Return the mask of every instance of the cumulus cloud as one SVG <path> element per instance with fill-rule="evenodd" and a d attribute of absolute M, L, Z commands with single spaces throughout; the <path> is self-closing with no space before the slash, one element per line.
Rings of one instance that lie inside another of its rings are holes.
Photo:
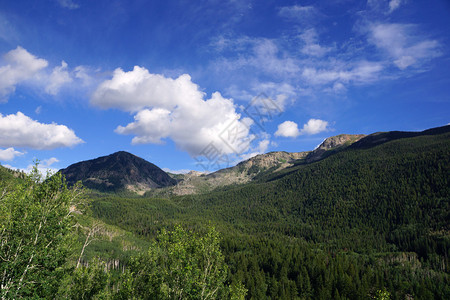
<path fill-rule="evenodd" d="M 312 135 L 320 133 L 328 130 L 328 122 L 323 120 L 317 119 L 311 119 L 305 124 L 300 132 L 300 134 Z"/>
<path fill-rule="evenodd" d="M 424 62 L 441 54 L 439 50 L 439 45 L 438 41 L 424 38 L 415 32 L 415 28 L 413 25 L 403 24 L 372 24 L 369 29 L 370 34 L 369 41 L 379 48 L 386 52 L 390 57 L 395 65 L 402 70 L 412 66 L 420 65 Z"/>
<path fill-rule="evenodd" d="M 16 157 L 24 154 L 23 152 L 17 151 L 14 148 L 10 147 L 11 148 L 4 149 L 0 149 L 0 161 L 10 161 L 14 159 Z"/>
<path fill-rule="evenodd" d="M 0 102 L 4 102 L 8 100 L 9 95 L 15 91 L 17 86 L 21 84 L 25 85 L 27 84 L 37 88 L 42 89 L 46 93 L 54 96 L 58 94 L 63 87 L 70 83 L 76 83 L 72 86 L 78 88 L 82 86 L 86 87 L 91 85 L 96 81 L 91 75 L 94 71 L 88 68 L 82 66 L 78 66 L 71 70 L 69 69 L 68 64 L 63 60 L 60 65 L 50 70 L 46 69 L 49 65 L 46 59 L 39 58 L 19 46 L 15 49 L 10 51 L 3 56 L 3 66 L 0 65 Z"/>
<path fill-rule="evenodd" d="M 82 140 L 75 135 L 74 131 L 63 125 L 59 125 L 54 123 L 50 124 L 39 123 L 20 112 L 4 116 L 0 113 L 0 147 L 21 147 L 41 150 L 42 149 L 52 149 L 60 147 L 70 147 L 83 142 Z"/>
<path fill-rule="evenodd" d="M 62 60 L 61 66 L 59 66 L 55 67 L 49 77 L 49 82 L 45 89 L 46 92 L 52 95 L 56 95 L 61 87 L 64 84 L 72 82 L 73 80 L 71 76 L 68 71 L 68 66 L 66 62 Z"/>
<path fill-rule="evenodd" d="M 295 138 L 301 135 L 312 135 L 320 133 L 328 130 L 328 122 L 318 119 L 310 119 L 307 123 L 303 125 L 303 127 L 300 131 L 297 123 L 290 121 L 286 121 L 278 125 L 278 129 L 275 133 L 275 136 L 288 137 Z"/>
<path fill-rule="evenodd" d="M 17 84 L 32 78 L 41 70 L 48 66 L 48 62 L 31 54 L 19 45 L 16 49 L 10 51 L 3 56 L 4 60 L 7 64 L 1 67 L 0 68 L 0 101 L 5 101 L 8 95 L 14 92 Z"/>
<path fill-rule="evenodd" d="M 92 104 L 105 109 L 110 108 L 118 108 L 125 111 L 135 112 L 147 107 L 158 107 L 167 109 L 171 109 L 180 104 L 185 105 L 201 102 L 204 95 L 199 89 L 197 85 L 192 82 L 190 75 L 184 74 L 175 79 L 167 78 L 158 74 L 152 74 L 145 68 L 135 66 L 132 71 L 126 72 L 119 68 L 114 71 L 112 79 L 102 82 L 94 93 L 91 99 Z"/>
<path fill-rule="evenodd" d="M 134 121 L 125 126 L 117 126 L 115 133 L 133 135 L 132 144 L 161 143 L 168 138 L 174 141 L 178 148 L 187 152 L 192 156 L 201 155 L 209 144 L 222 153 L 235 153 L 237 148 L 241 151 L 246 151 L 250 146 L 248 142 L 253 137 L 250 132 L 251 120 L 247 118 L 243 118 L 237 113 L 232 99 L 226 99 L 218 92 L 213 93 L 210 98 L 205 100 L 205 95 L 186 73 L 175 79 L 165 77 L 158 74 L 151 74 L 147 69 L 136 66 L 132 71 L 126 72 L 120 69 L 115 70 L 112 78 L 101 83 L 91 98 L 92 104 L 105 109 L 110 108 L 116 108 L 135 113 Z"/>
<path fill-rule="evenodd" d="M 276 132 L 275 131 L 275 136 L 287 137 L 291 137 L 294 138 L 300 135 L 300 131 L 299 131 L 297 123 L 290 121 L 286 121 L 278 125 L 278 128 Z"/>

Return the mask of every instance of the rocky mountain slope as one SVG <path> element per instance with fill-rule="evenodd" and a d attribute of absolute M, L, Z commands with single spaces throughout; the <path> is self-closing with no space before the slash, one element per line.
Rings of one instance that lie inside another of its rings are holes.
<path fill-rule="evenodd" d="M 178 177 L 179 183 L 175 186 L 170 188 L 171 192 L 177 195 L 182 195 L 206 192 L 220 186 L 246 183 L 255 179 L 265 174 L 273 173 L 290 167 L 297 163 L 303 161 L 308 163 L 316 161 L 343 149 L 365 137 L 363 134 L 356 135 L 342 134 L 325 139 L 317 148 L 312 151 L 290 153 L 282 151 L 272 152 L 261 154 L 239 163 L 236 166 L 220 170 L 210 174 L 204 174 L 196 172 L 185 174 L 182 178 Z"/>
<path fill-rule="evenodd" d="M 367 136 L 363 134 L 354 135 L 348 134 L 342 134 L 336 136 L 330 137 L 326 139 L 315 149 L 309 153 L 306 158 L 306 162 L 313 162 L 324 158 L 338 151 L 343 149 Z"/>
<path fill-rule="evenodd" d="M 274 172 L 291 166 L 297 161 L 306 157 L 309 152 L 296 152 L 292 153 L 281 151 L 257 155 L 239 163 L 235 166 L 228 168 L 219 170 L 213 173 L 207 174 L 196 172 L 191 172 L 184 175 L 177 185 L 171 188 L 171 192 L 177 195 L 182 195 L 205 192 L 220 186 L 225 186 L 229 185 L 246 183 L 254 179 L 258 176 L 266 172 Z"/>
<path fill-rule="evenodd" d="M 134 191 L 140 193 L 156 188 L 171 186 L 176 184 L 176 180 L 171 177 L 157 166 L 143 159 L 124 151 L 120 151 L 110 155 L 101 157 L 95 159 L 79 162 L 59 171 L 66 177 L 69 186 L 81 180 L 86 187 L 104 191 L 117 191 L 123 189 Z"/>

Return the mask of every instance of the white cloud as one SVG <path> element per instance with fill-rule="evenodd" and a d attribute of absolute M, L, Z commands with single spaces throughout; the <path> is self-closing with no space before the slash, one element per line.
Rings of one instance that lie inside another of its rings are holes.
<path fill-rule="evenodd" d="M 169 168 L 162 168 L 162 170 L 168 173 L 175 174 L 186 174 L 192 171 L 192 170 L 187 169 L 173 170 Z"/>
<path fill-rule="evenodd" d="M 45 89 L 46 92 L 52 95 L 56 95 L 61 87 L 64 84 L 72 82 L 73 80 L 71 76 L 67 70 L 68 64 L 64 61 L 62 61 L 61 66 L 59 66 L 55 67 L 49 77 L 49 82 Z"/>
<path fill-rule="evenodd" d="M 328 130 L 328 123 L 329 122 L 318 119 L 311 119 L 305 124 L 300 132 L 300 134 L 312 135 L 320 133 Z"/>
<path fill-rule="evenodd" d="M 269 97 L 276 107 L 277 112 L 274 113 L 279 113 L 283 112 L 290 103 L 290 102 L 294 102 L 296 94 L 295 88 L 291 85 L 287 83 L 264 82 L 260 83 L 254 84 L 252 89 L 256 95 L 263 93 Z M 252 96 L 250 100 L 255 99 Z"/>
<path fill-rule="evenodd" d="M 52 158 L 39 161 L 38 162 L 38 170 L 42 175 L 46 176 L 48 173 L 53 174 L 57 172 L 58 170 L 59 169 L 55 168 L 50 167 L 55 163 L 59 162 L 58 158 L 53 157 Z M 3 166 L 10 169 L 15 170 L 21 171 L 28 174 L 32 171 L 35 166 L 35 164 L 30 164 L 25 168 L 17 168 L 7 164 L 3 165 Z"/>
<path fill-rule="evenodd" d="M 75 9 L 79 8 L 79 5 L 75 3 L 71 0 L 57 0 L 58 4 L 59 3 L 61 7 L 69 9 Z"/>
<path fill-rule="evenodd" d="M 91 75 L 92 72 L 93 71 L 88 68 L 84 66 L 77 66 L 74 70 L 74 77 L 77 79 L 81 80 L 82 83 L 85 87 L 93 82 L 93 79 Z"/>
<path fill-rule="evenodd" d="M 40 164 L 43 166 L 48 167 L 59 161 L 57 158 L 53 157 L 52 158 L 43 160 Z"/>
<path fill-rule="evenodd" d="M 299 71 L 299 68 L 295 60 L 289 57 L 284 56 L 280 52 L 279 48 L 273 40 L 263 39 L 255 40 L 253 49 L 254 55 L 248 59 L 248 63 L 251 65 L 262 68 L 264 70 L 268 73 L 282 74 L 285 73 L 295 73 Z"/>
<path fill-rule="evenodd" d="M 300 69 L 297 60 L 286 53 L 281 51 L 275 40 L 263 38 L 251 38 L 245 37 L 233 40 L 229 40 L 225 43 L 221 44 L 221 47 L 226 47 L 234 52 L 241 54 L 234 58 L 222 58 L 215 62 L 213 67 L 214 71 L 221 70 L 220 72 L 227 72 L 239 70 L 241 73 L 243 70 L 250 71 L 258 70 L 258 72 L 268 74 L 272 76 L 276 75 L 285 77 L 294 76 Z"/>
<path fill-rule="evenodd" d="M 265 139 L 261 141 L 258 144 L 258 151 L 261 153 L 265 153 L 267 150 L 270 144 L 270 140 L 269 139 Z"/>
<path fill-rule="evenodd" d="M 222 153 L 233 153 L 239 148 L 239 152 L 248 150 L 250 145 L 244 143 L 252 137 L 249 130 L 251 120 L 240 116 L 236 111 L 232 100 L 224 98 L 217 92 L 213 93 L 210 99 L 205 100 L 205 95 L 186 73 L 175 79 L 167 78 L 161 75 L 149 73 L 147 69 L 136 66 L 132 71 L 126 72 L 120 69 L 115 70 L 112 78 L 101 83 L 91 98 L 91 103 L 102 108 L 116 108 L 126 111 L 135 112 L 134 121 L 125 126 L 118 126 L 115 131 L 120 134 L 130 134 L 135 136 L 132 140 L 132 144 L 163 143 L 166 138 L 172 139 L 178 148 L 187 152 L 192 156 L 198 156 L 211 144 Z"/>
<path fill-rule="evenodd" d="M 14 159 L 16 157 L 25 154 L 22 152 L 16 151 L 14 148 L 10 147 L 11 148 L 4 149 L 0 149 L 0 161 L 10 161 Z"/>
<path fill-rule="evenodd" d="M 11 22 L 7 19 L 11 15 L 0 12 L 0 39 L 4 40 L 5 41 L 9 43 L 7 44 L 16 44 L 18 39 L 19 33 L 18 35 L 17 31 Z"/>
<path fill-rule="evenodd" d="M 204 93 L 200 91 L 197 85 L 191 81 L 191 76 L 184 74 L 175 79 L 167 78 L 158 74 L 151 74 L 147 69 L 136 66 L 132 71 L 126 72 L 119 68 L 114 71 L 112 79 L 102 82 L 96 90 L 91 99 L 91 103 L 104 109 L 111 108 L 118 108 L 125 111 L 135 112 L 145 108 L 158 107 L 166 109 L 172 109 L 178 105 L 188 105 L 192 103 L 198 103 L 203 100 Z"/>
<path fill-rule="evenodd" d="M 41 160 L 43 161 L 39 161 L 38 169 L 41 173 L 45 175 L 46 174 L 49 172 L 52 174 L 56 173 L 59 170 L 55 168 L 52 168 L 52 165 L 60 161 L 56 158 L 54 157 L 50 157 L 52 158 Z M 28 174 L 31 170 L 33 166 L 34 165 L 28 165 L 27 170 L 27 172 Z"/>
<path fill-rule="evenodd" d="M 360 61 L 349 67 L 337 65 L 333 68 L 327 69 L 318 69 L 311 67 L 306 67 L 301 74 L 303 78 L 313 85 L 322 85 L 334 82 L 347 83 L 351 82 L 356 83 L 367 83 L 375 81 L 379 79 L 380 73 L 384 68 L 381 62 L 377 62 Z M 342 89 L 342 85 L 338 87 Z"/>
<path fill-rule="evenodd" d="M 412 66 L 417 66 L 430 59 L 441 55 L 438 41 L 434 40 L 426 39 L 415 32 L 413 25 L 401 24 L 372 24 L 369 29 L 370 34 L 369 41 L 387 53 L 398 68 L 402 70 Z"/>
<path fill-rule="evenodd" d="M 346 90 L 345 86 L 341 83 L 340 82 L 336 82 L 333 86 L 332 90 L 336 93 L 338 93 L 345 92 Z"/>
<path fill-rule="evenodd" d="M 289 20 L 295 21 L 303 23 L 309 23 L 316 21 L 316 20 L 319 15 L 319 14 L 316 8 L 312 6 L 311 6 L 292 5 L 294 6 L 289 6 L 281 7 L 279 10 L 278 15 L 285 18 Z"/>
<path fill-rule="evenodd" d="M 16 112 L 18 113 L 4 116 L 0 113 L 0 147 L 21 147 L 41 150 L 42 149 L 52 149 L 60 147 L 69 147 L 84 142 L 75 135 L 74 131 L 63 125 L 59 125 L 54 123 L 50 124 L 46 124 L 40 123 L 32 119 L 20 112 Z"/>
<path fill-rule="evenodd" d="M 332 49 L 333 48 L 320 46 L 318 43 L 318 38 L 316 30 L 314 28 L 310 28 L 305 31 L 299 36 L 300 38 L 304 43 L 305 44 L 301 50 L 302 53 L 311 56 L 315 56 L 320 57 L 324 55 Z"/>
<path fill-rule="evenodd" d="M 54 67 L 51 72 L 47 70 L 48 64 L 47 60 L 35 56 L 19 46 L 15 49 L 10 51 L 3 56 L 3 66 L 0 66 L 0 102 L 4 102 L 8 100 L 9 95 L 14 92 L 19 84 L 28 85 L 34 88 L 42 89 L 46 93 L 54 96 L 58 94 L 61 88 L 65 86 L 69 83 L 75 83 L 71 86 L 79 91 L 79 87 L 91 87 L 96 81 L 90 73 L 97 72 L 83 66 L 78 66 L 70 70 L 66 62 L 62 61 L 60 66 Z"/>
<path fill-rule="evenodd" d="M 120 134 L 134 134 L 137 136 L 132 139 L 132 144 L 143 144 L 148 143 L 161 144 L 163 138 L 167 138 L 171 132 L 170 128 L 171 124 L 171 111 L 161 108 L 156 108 L 152 109 L 144 109 L 138 112 L 134 117 L 135 122 L 131 123 L 124 127 L 119 125 L 115 131 Z"/>
<path fill-rule="evenodd" d="M 15 92 L 16 85 L 35 76 L 39 71 L 47 67 L 48 63 L 46 60 L 38 58 L 19 46 L 15 49 L 10 51 L 4 55 L 4 60 L 7 64 L 1 67 L 0 68 L 0 101 L 5 101 L 10 93 Z"/>
<path fill-rule="evenodd" d="M 402 0 L 391 0 L 389 3 L 389 9 L 388 13 L 392 13 L 394 11 L 399 8 L 402 2 Z"/>
<path fill-rule="evenodd" d="M 310 119 L 307 123 L 303 125 L 303 129 L 299 130 L 297 123 L 290 121 L 286 121 L 278 125 L 278 129 L 275 134 L 275 136 L 288 137 L 296 138 L 301 135 L 312 135 L 317 134 L 321 132 L 328 131 L 328 122 L 318 119 Z"/>
<path fill-rule="evenodd" d="M 298 125 L 294 122 L 290 121 L 286 121 L 278 125 L 278 128 L 276 132 L 275 131 L 275 136 L 287 137 L 291 137 L 294 138 L 300 135 L 300 130 L 299 132 Z"/>

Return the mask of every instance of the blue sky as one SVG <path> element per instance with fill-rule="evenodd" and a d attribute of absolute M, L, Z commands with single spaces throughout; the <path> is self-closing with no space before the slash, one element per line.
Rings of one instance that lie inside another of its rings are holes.
<path fill-rule="evenodd" d="M 416 131 L 448 124 L 450 112 L 450 3 L 446 1 L 378 0 L 358 1 L 243 1 L 229 0 L 190 1 L 44 0 L 12 1 L 0 0 L 0 164 L 25 170 L 38 158 L 43 168 L 60 169 L 76 162 L 126 150 L 166 169 L 209 171 L 233 165 L 238 161 L 260 153 L 283 150 L 293 152 L 311 150 L 326 137 L 343 133 L 354 134 L 393 130 Z"/>

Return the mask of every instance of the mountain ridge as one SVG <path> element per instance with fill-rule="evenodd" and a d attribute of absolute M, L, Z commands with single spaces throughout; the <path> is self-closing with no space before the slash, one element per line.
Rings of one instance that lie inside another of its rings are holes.
<path fill-rule="evenodd" d="M 418 132 L 394 131 L 373 133 L 368 135 L 360 134 L 341 134 L 327 138 L 312 151 L 296 152 L 274 151 L 258 155 L 240 162 L 234 166 L 218 170 L 209 174 L 193 171 L 186 174 L 168 174 L 157 166 L 139 157 L 124 151 L 119 151 L 112 154 L 94 159 L 76 163 L 60 171 L 66 178 L 67 182 L 71 184 L 81 180 L 86 187 L 104 191 L 115 191 L 123 189 L 141 194 L 148 192 L 159 194 L 160 192 L 178 195 L 196 194 L 210 191 L 218 187 L 239 184 L 244 184 L 258 179 L 258 178 L 276 175 L 280 171 L 286 171 L 298 164 L 304 163 L 309 164 L 326 158 L 347 149 L 367 149 L 394 140 L 425 135 L 431 135 L 443 133 L 450 131 L 450 124 L 445 126 L 433 128 Z M 130 160 L 128 164 L 120 159 Z M 157 188 L 164 188 L 158 192 Z"/>

